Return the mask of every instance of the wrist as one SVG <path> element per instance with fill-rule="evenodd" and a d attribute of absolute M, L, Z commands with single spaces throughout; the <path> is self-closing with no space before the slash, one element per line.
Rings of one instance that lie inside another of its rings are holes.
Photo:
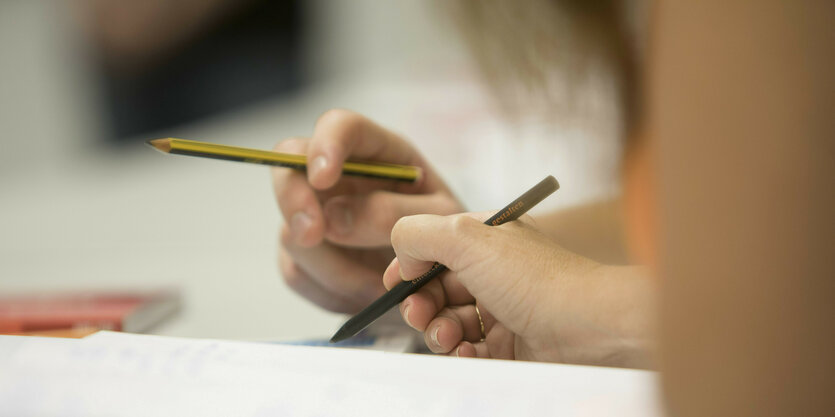
<path fill-rule="evenodd" d="M 637 368 L 652 368 L 655 342 L 654 331 L 655 288 L 646 271 L 639 266 L 614 266 L 599 264 L 569 278 L 562 274 L 557 300 L 552 306 L 556 310 L 549 316 L 554 318 L 552 333 L 562 362 L 571 363 Z"/>

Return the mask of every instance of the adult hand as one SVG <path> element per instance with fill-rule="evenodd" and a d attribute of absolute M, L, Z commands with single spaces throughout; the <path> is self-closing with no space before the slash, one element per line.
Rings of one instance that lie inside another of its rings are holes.
<path fill-rule="evenodd" d="M 289 287 L 315 303 L 331 311 L 353 313 L 359 311 L 385 292 L 380 280 L 381 274 L 394 255 L 390 245 L 391 228 L 403 216 L 421 213 L 448 214 L 463 211 L 461 206 L 447 187 L 421 155 L 405 140 L 362 116 L 345 110 L 330 110 L 318 118 L 312 138 L 294 138 L 283 141 L 275 147 L 275 151 L 306 154 L 309 162 L 307 173 L 283 168 L 273 168 L 273 182 L 278 205 L 285 220 L 281 233 L 279 259 L 281 273 Z M 343 176 L 340 167 L 345 160 L 374 161 L 417 166 L 423 169 L 423 176 L 415 183 Z"/>
<path fill-rule="evenodd" d="M 409 325 L 423 332 L 426 344 L 434 352 L 462 356 L 640 367 L 649 366 L 652 341 L 652 301 L 653 285 L 640 268 L 605 266 L 567 251 L 530 225 L 529 216 L 494 228 L 480 223 L 490 214 L 445 216 L 421 215 L 402 218 L 394 227 L 391 237 L 396 256 L 383 275 L 386 288 L 423 274 L 436 260 L 450 269 L 401 302 L 401 314 Z"/>

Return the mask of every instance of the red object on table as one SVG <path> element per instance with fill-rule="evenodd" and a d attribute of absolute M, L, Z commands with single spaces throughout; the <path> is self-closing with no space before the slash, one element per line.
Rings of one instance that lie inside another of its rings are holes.
<path fill-rule="evenodd" d="M 130 332 L 142 332 L 175 313 L 179 309 L 180 299 L 178 292 L 169 290 L 155 291 L 91 292 L 82 292 L 47 294 L 30 294 L 7 296 L 0 296 L 0 334 L 21 334 L 49 330 L 81 328 L 90 328 Z"/>

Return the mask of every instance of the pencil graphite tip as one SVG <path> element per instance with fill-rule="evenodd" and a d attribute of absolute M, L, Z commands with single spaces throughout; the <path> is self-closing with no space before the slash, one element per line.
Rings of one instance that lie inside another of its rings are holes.
<path fill-rule="evenodd" d="M 171 148 L 171 138 L 163 138 L 159 139 L 148 140 L 146 143 L 151 146 L 161 151 L 166 153 L 170 152 Z"/>
<path fill-rule="evenodd" d="M 329 342 L 332 343 L 336 343 L 349 338 L 354 335 L 353 334 L 349 334 L 344 327 L 338 330 L 332 337 Z"/>

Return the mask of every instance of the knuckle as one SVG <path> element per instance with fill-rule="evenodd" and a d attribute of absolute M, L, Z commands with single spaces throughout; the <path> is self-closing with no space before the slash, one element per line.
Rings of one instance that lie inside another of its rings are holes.
<path fill-rule="evenodd" d="M 284 226 L 280 230 L 279 239 L 280 243 L 283 248 L 288 248 L 292 247 L 293 243 L 293 237 L 288 227 Z"/>
<path fill-rule="evenodd" d="M 404 222 L 406 222 L 406 216 L 397 220 L 392 228 L 391 233 L 391 244 L 395 247 L 399 246 L 402 242 L 402 231 L 404 228 Z"/>
<path fill-rule="evenodd" d="M 284 273 L 284 270 L 282 276 L 284 281 L 288 288 L 298 293 L 302 293 L 303 287 L 304 289 L 305 279 L 302 274 L 298 274 L 298 269 L 293 265 L 291 273 Z"/>
<path fill-rule="evenodd" d="M 273 150 L 279 152 L 304 152 L 305 146 L 308 139 L 299 137 L 289 137 L 291 138 L 284 139 L 278 142 L 274 145 Z"/>
<path fill-rule="evenodd" d="M 397 219 L 393 226 L 391 230 L 391 242 L 392 246 L 396 248 L 402 246 L 402 245 L 410 227 L 414 216 L 405 216 Z"/>
<path fill-rule="evenodd" d="M 297 291 L 303 286 L 304 276 L 298 266 L 286 252 L 283 252 L 279 257 L 279 272 L 286 285 L 295 291 Z"/>
<path fill-rule="evenodd" d="M 371 225 L 375 230 L 382 231 L 392 232 L 396 224 L 402 217 L 395 211 L 395 206 L 390 199 L 384 198 L 378 198 L 372 197 L 369 202 L 369 206 L 374 207 L 374 211 L 380 214 L 371 217 Z"/>
<path fill-rule="evenodd" d="M 290 172 L 283 174 L 286 175 L 285 179 L 277 188 L 276 192 L 279 202 L 285 202 L 293 200 L 298 200 L 300 187 L 305 187 L 301 184 L 306 184 L 306 180 L 301 173 L 295 172 Z"/>
<path fill-rule="evenodd" d="M 304 178 L 304 175 L 296 170 L 279 167 L 271 167 L 273 185 L 277 199 L 280 201 L 286 200 L 288 196 L 286 194 L 290 184 L 297 178 Z M 289 138 L 278 143 L 273 147 L 273 151 L 285 153 L 297 153 L 302 154 L 306 153 L 308 138 Z"/>
<path fill-rule="evenodd" d="M 492 244 L 491 233 L 495 232 L 494 228 L 486 226 L 476 219 L 463 214 L 453 216 L 450 227 L 456 243 L 448 248 L 448 255 L 451 260 L 447 266 L 456 271 L 468 269 L 472 266 L 480 264 L 493 257 L 494 251 L 494 245 Z"/>
<path fill-rule="evenodd" d="M 456 236 L 467 235 L 472 231 L 474 227 L 480 224 L 477 220 L 465 215 L 455 215 L 451 217 L 451 224 L 450 226 L 452 231 Z"/>
<path fill-rule="evenodd" d="M 297 283 L 300 277 L 299 271 L 297 265 L 290 258 L 284 258 L 279 261 L 279 269 L 283 278 L 288 285 L 293 288 L 297 287 Z"/>
<path fill-rule="evenodd" d="M 339 126 L 350 126 L 358 123 L 363 120 L 362 116 L 354 112 L 344 109 L 336 108 L 325 111 L 317 120 L 315 128 L 320 128 L 323 126 L 330 126 L 334 125 Z"/>
<path fill-rule="evenodd" d="M 285 170 L 294 172 L 285 173 L 286 177 L 275 181 L 274 188 L 275 197 L 281 212 L 286 222 L 290 221 L 293 214 L 298 211 L 304 210 L 311 214 L 310 210 L 316 212 L 316 208 L 320 207 L 318 198 L 309 185 L 304 174 L 293 170 Z"/>

